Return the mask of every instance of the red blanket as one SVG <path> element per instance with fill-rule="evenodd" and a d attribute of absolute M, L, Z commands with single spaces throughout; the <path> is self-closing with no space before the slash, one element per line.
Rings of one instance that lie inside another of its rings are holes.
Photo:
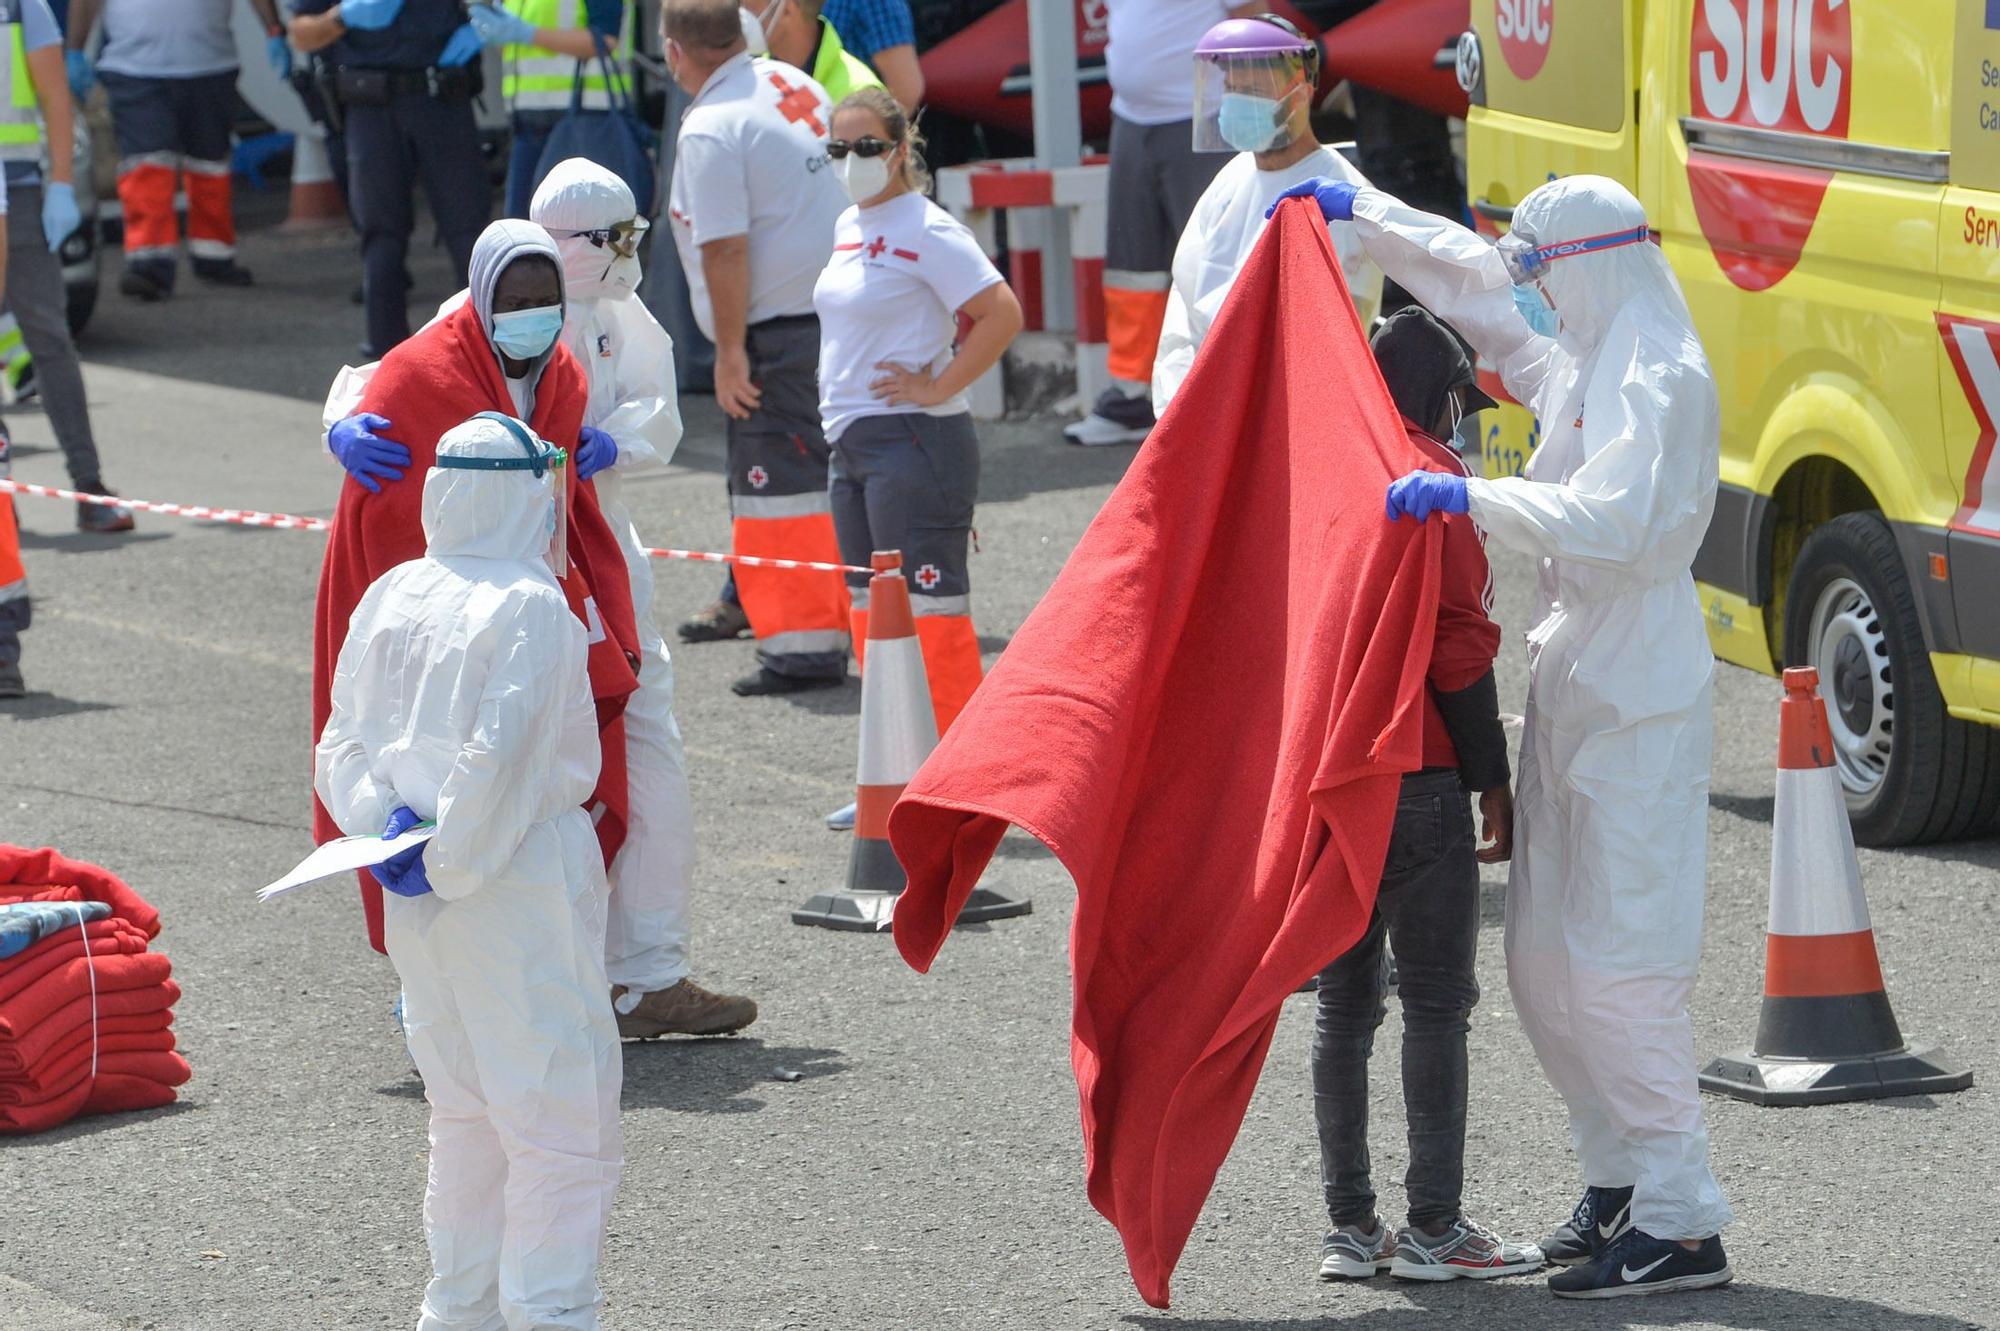
<path fill-rule="evenodd" d="M 394 438 L 410 447 L 411 467 L 402 479 L 372 493 L 348 477 L 339 497 L 319 585 L 315 624 L 312 738 L 316 744 L 329 714 L 331 677 L 355 607 L 371 583 L 396 565 L 423 555 L 426 544 L 421 522 L 423 480 L 442 434 L 483 410 L 515 412 L 500 367 L 470 302 L 395 348 L 383 360 L 358 409 L 389 418 Z M 570 575 L 562 581 L 572 607 L 586 623 L 585 601 L 593 601 L 606 635 L 589 650 L 589 674 L 598 707 L 603 754 L 600 782 L 589 803 L 605 805 L 596 827 L 607 866 L 623 841 L 628 820 L 622 711 L 635 687 L 640 644 L 623 553 L 599 507 L 593 482 L 576 483 L 573 471 L 568 478 Z M 571 354 L 559 345 L 538 383 L 532 426 L 540 436 L 575 453 L 588 391 L 583 372 Z M 383 950 L 380 889 L 363 873 L 362 894 L 371 942 Z M 315 838 L 322 843 L 342 834 L 315 799 Z"/>
<path fill-rule="evenodd" d="M 66 1006 L 13 1040 L 0 1043 L 0 1078 L 25 1076 L 80 1039 L 88 1041 L 93 1027 L 90 1001 L 86 996 Z M 95 1023 L 97 1037 L 110 1048 L 110 1042 L 134 1036 L 165 1037 L 166 1043 L 126 1046 L 132 1048 L 173 1048 L 172 1012 L 163 1008 L 157 1011 L 120 1015 L 105 1015 L 100 1011 Z"/>
<path fill-rule="evenodd" d="M 149 938 L 157 936 L 160 926 L 159 913 L 117 876 L 100 867 L 70 859 L 49 848 L 35 849 L 0 843 L 0 902 L 20 900 L 96 900 L 111 905 L 115 915 L 137 927 Z M 74 893 L 52 892 L 46 889 L 74 889 Z"/>
<path fill-rule="evenodd" d="M 52 973 L 62 972 L 67 967 L 76 967 L 75 976 L 83 977 L 82 965 L 86 954 L 86 942 L 72 929 L 59 935 L 44 939 L 5 962 L 0 962 L 0 1003 L 11 998 Z M 88 955 L 99 960 L 121 955 L 137 955 L 147 951 L 147 940 L 127 923 L 115 918 L 86 925 Z"/>
<path fill-rule="evenodd" d="M 1170 1275 L 1244 1115 L 1285 997 L 1357 939 L 1374 905 L 1402 774 L 1420 766 L 1422 699 L 1439 593 L 1440 526 L 1384 522 L 1388 482 L 1420 464 L 1372 361 L 1324 227 L 1308 203 L 1283 207 L 1244 269 L 1189 379 L 1045 597 L 892 812 L 889 835 L 910 879 L 893 918 L 896 941 L 911 966 L 927 970 L 1009 822 L 1046 842 L 1075 879 L 1073 1057 L 1081 1101 L 1089 1198 L 1122 1235 L 1133 1280 L 1149 1304 L 1166 1307 Z"/>
<path fill-rule="evenodd" d="M 169 979 L 170 967 L 167 957 L 155 954 L 97 959 L 94 965 L 97 1009 L 100 1015 L 127 1015 L 170 1008 L 180 997 L 180 988 Z M 79 998 L 91 998 L 91 974 L 80 961 L 64 969 L 60 979 L 48 979 L 0 1002 L 0 1041 L 17 1039 Z"/>
<path fill-rule="evenodd" d="M 17 1103 L 32 1103 L 54 1098 L 90 1074 L 94 1043 L 88 1027 L 74 1032 L 56 1046 L 36 1065 L 23 1071 L 0 1076 L 0 1100 L 12 1095 Z M 133 1070 L 133 1065 L 119 1061 L 129 1055 L 151 1055 L 171 1052 L 175 1046 L 174 1032 L 163 1028 L 154 1031 L 117 1034 L 98 1033 L 94 1046 L 99 1070 Z"/>
<path fill-rule="evenodd" d="M 153 1108 L 172 1103 L 176 1098 L 174 1087 L 185 1083 L 191 1075 L 188 1065 L 177 1053 L 114 1054 L 100 1058 L 96 1079 L 89 1078 L 87 1054 L 83 1078 L 52 1098 L 37 1102 L 13 1102 L 0 1092 L 0 1133 L 27 1133 L 48 1130 L 79 1115 L 113 1113 Z"/>

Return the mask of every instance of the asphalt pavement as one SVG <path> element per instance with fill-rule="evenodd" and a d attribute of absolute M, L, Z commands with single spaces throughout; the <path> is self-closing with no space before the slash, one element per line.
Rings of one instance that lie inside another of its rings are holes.
<path fill-rule="evenodd" d="M 1323 1285 L 1314 1278 L 1322 1227 L 1308 1075 L 1311 999 L 1289 1001 L 1259 1091 L 1179 1269 L 1171 1312 L 1148 1310 L 1130 1288 L 1116 1235 L 1087 1205 L 1067 1040 L 1069 881 L 1034 842 L 1005 842 L 995 878 L 1036 905 L 1032 917 L 959 931 L 927 978 L 908 971 L 887 939 L 795 928 L 787 911 L 845 874 L 845 842 L 819 820 L 851 796 L 859 686 L 787 700 L 734 698 L 726 683 L 752 665 L 745 642 L 677 650 L 680 719 L 688 739 L 700 842 L 694 963 L 703 982 L 756 996 L 764 1014 L 743 1038 L 626 1045 L 627 1164 L 603 1267 L 611 1328 L 1267 1331 L 1586 1327 L 1943 1331 L 2000 1325 L 1992 1239 L 2000 1066 L 2000 842 L 1861 855 L 1885 972 L 1903 1029 L 1977 1070 L 1982 1084 L 1960 1095 L 1798 1111 L 1708 1100 L 1716 1170 L 1740 1217 L 1726 1238 L 1739 1278 L 1727 1291 L 1594 1305 L 1558 1304 L 1535 1277 L 1476 1285 Z M 143 517 L 134 536 L 79 536 L 67 504 L 19 499 L 37 614 L 23 660 L 32 696 L 0 707 L 0 836 L 109 865 L 157 904 L 180 986 L 178 1032 L 196 1076 L 171 1110 L 82 1121 L 34 1139 L 0 1140 L 0 1331 L 289 1331 L 412 1326 L 427 1265 L 419 1222 L 426 1106 L 390 1014 L 394 972 L 366 947 L 351 892 L 328 886 L 260 907 L 252 894 L 309 848 L 307 675 L 320 536 Z M 139 497 L 327 515 L 340 475 L 318 447 L 319 400 L 361 331 L 348 241 L 249 231 L 253 291 L 185 290 L 164 307 L 138 307 L 109 292 L 85 343 L 92 403 L 109 482 Z M 1708 920 L 1695 1038 L 1704 1056 L 1747 1045 L 1758 1018 L 1779 690 L 1774 680 L 1720 668 Z M 1499 943 L 1504 874 L 1488 871 L 1474 1044 L 1467 1204 L 1498 1230 L 1537 1239 L 1580 1191 L 1560 1109 L 1510 1011 Z M 987 426 L 974 607 L 990 660 L 1024 619 L 1131 458 L 1131 448 L 1074 450 L 1038 420 Z M 720 416 L 708 400 L 684 399 L 689 435 L 669 473 L 631 486 L 642 530 L 657 544 L 725 549 Z M 1393 1003 L 1375 1056 L 1375 1156 L 1384 1213 L 1401 1221 L 1398 1020 Z M 1503 700 L 1519 710 L 1528 566 L 1499 556 Z M 9 409 L 21 479 L 62 484 L 61 459 L 39 412 Z M 705 605 L 720 579 L 713 565 L 663 565 L 657 578 L 663 620 Z M 416 309 L 449 294 L 441 261 L 418 254 Z"/>

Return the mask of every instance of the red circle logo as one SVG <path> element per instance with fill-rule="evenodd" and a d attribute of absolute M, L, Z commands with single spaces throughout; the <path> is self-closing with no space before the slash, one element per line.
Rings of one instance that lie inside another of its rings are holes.
<path fill-rule="evenodd" d="M 1853 61 L 1849 7 L 1845 0 L 1707 0 L 1695 6 L 1690 47 L 1690 103 L 1695 119 L 1759 129 L 1842 139 L 1848 135 Z M 1692 145 L 1687 169 L 1698 222 L 1720 266 L 1736 285 L 1747 290 L 1765 290 L 1786 276 L 1800 259 L 1833 175 L 1831 171 L 1708 153 Z"/>
<path fill-rule="evenodd" d="M 1497 32 L 1502 53 L 1509 68 L 1520 80 L 1531 80 L 1538 74 L 1547 59 L 1552 35 L 1554 0 L 1495 0 Z"/>

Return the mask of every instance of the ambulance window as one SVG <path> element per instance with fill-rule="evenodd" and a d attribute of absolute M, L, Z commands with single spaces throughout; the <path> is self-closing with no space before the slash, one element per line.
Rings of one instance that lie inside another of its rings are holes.
<path fill-rule="evenodd" d="M 1487 105 L 1490 110 L 1597 130 L 1614 131 L 1623 128 L 1631 102 L 1627 69 L 1627 0 L 1472 0 L 1473 20 L 1480 43 Z"/>
<path fill-rule="evenodd" d="M 1974 189 L 2000 190 L 2000 3 L 1960 3 L 1951 74 L 1952 85 L 1950 178 L 1954 184 Z"/>

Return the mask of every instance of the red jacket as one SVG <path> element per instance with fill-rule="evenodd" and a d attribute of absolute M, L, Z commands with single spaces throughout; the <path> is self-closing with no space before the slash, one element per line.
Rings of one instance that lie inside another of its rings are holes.
<path fill-rule="evenodd" d="M 1492 617 L 1492 577 L 1481 534 L 1468 514 L 1445 514 L 1439 609 L 1425 695 L 1423 721 L 1423 766 L 1456 768 L 1460 761 L 1434 697 L 1437 692 L 1453 693 L 1471 686 L 1493 666 L 1501 641 L 1501 630 Z M 1411 442 L 1435 470 L 1470 475 L 1458 451 L 1401 416 L 1401 422 Z"/>

